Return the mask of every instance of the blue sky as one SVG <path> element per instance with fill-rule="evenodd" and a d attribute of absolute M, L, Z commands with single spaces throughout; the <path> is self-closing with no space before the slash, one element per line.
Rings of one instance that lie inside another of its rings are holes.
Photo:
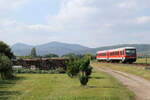
<path fill-rule="evenodd" d="M 149 40 L 150 34 L 150 0 L 0 0 L 0 40 L 12 45 L 18 42 L 34 45 L 42 44 L 45 43 L 55 41 L 70 43 L 75 43 L 91 47 L 98 47 L 108 45 L 120 44 L 131 43 L 129 44 L 136 43 L 143 43 L 150 44 L 150 38 Z"/>

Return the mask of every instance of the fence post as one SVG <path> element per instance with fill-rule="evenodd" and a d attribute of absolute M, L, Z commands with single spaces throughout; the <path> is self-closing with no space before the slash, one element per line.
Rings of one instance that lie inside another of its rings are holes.
<path fill-rule="evenodd" d="M 148 64 L 147 59 L 147 54 L 146 57 L 146 66 Z"/>

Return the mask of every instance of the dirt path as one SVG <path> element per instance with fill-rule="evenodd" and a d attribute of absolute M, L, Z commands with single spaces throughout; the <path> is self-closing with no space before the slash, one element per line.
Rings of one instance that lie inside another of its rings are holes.
<path fill-rule="evenodd" d="M 117 79 L 122 83 L 128 88 L 136 94 L 136 100 L 150 100 L 150 81 L 148 81 L 140 77 L 134 75 L 128 74 L 123 72 L 110 69 L 106 67 L 107 68 L 94 67 L 97 69 L 103 72 L 105 72 L 111 75 Z"/>

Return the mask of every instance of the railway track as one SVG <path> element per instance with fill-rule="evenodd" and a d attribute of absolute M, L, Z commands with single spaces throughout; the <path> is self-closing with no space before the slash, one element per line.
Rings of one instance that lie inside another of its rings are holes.
<path fill-rule="evenodd" d="M 116 62 L 110 64 L 123 65 L 133 65 L 143 67 L 148 67 L 149 66 L 150 68 L 150 64 L 138 63 L 131 63 L 133 64 L 125 63 L 114 63 Z M 109 62 L 97 62 L 100 63 L 111 63 Z"/>

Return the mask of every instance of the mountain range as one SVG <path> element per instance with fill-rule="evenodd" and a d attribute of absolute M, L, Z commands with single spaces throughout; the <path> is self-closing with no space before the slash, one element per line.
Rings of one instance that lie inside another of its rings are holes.
<path fill-rule="evenodd" d="M 31 49 L 35 47 L 36 49 L 37 54 L 40 55 L 44 55 L 52 53 L 56 54 L 60 56 L 61 56 L 68 53 L 83 54 L 90 53 L 94 55 L 95 55 L 97 51 L 104 50 L 119 48 L 124 47 L 135 47 L 137 48 L 137 52 L 139 53 L 150 54 L 150 44 L 123 44 L 119 45 L 107 46 L 95 48 L 91 48 L 77 44 L 72 44 L 57 42 L 49 42 L 51 43 L 41 44 L 43 45 L 38 45 L 34 46 L 21 43 L 17 43 L 11 46 L 11 48 L 13 52 L 16 56 L 25 56 L 30 54 L 31 50 Z"/>

